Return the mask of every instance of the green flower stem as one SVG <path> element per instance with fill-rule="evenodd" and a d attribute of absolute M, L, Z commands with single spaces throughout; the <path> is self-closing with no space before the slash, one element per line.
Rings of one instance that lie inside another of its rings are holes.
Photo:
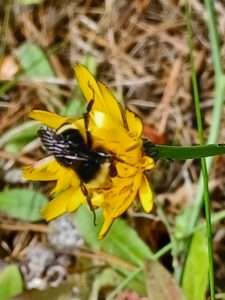
<path fill-rule="evenodd" d="M 146 142 L 144 146 L 146 155 L 147 155 L 156 159 L 167 159 L 178 160 L 195 159 L 199 159 L 201 158 L 225 154 L 225 144 L 214 144 L 204 145 L 182 146 L 175 146 L 151 144 L 150 142 Z"/>

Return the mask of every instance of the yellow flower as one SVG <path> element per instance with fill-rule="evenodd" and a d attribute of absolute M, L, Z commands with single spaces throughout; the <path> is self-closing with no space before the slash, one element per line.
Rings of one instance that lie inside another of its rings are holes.
<path fill-rule="evenodd" d="M 50 155 L 31 166 L 24 167 L 24 177 L 30 180 L 56 181 L 56 185 L 52 191 L 53 200 L 51 200 L 43 212 L 43 216 L 46 220 L 50 220 L 66 212 L 71 212 L 77 209 L 80 205 L 88 202 L 92 207 L 99 207 L 103 210 L 104 222 L 99 235 L 101 239 L 103 238 L 116 218 L 125 212 L 136 198 L 138 197 L 145 211 L 148 212 L 152 209 L 153 203 L 153 194 L 144 171 L 151 170 L 154 166 L 154 160 L 144 154 L 143 149 L 142 132 L 143 128 L 141 120 L 134 114 L 120 105 L 106 86 L 98 80 L 97 82 L 87 69 L 81 65 L 77 65 L 75 68 L 76 77 L 87 103 L 92 103 L 88 117 L 88 130 L 92 138 L 92 151 L 97 151 L 99 148 L 104 154 L 108 155 L 100 165 L 95 177 L 88 181 L 82 182 L 78 172 L 73 168 L 61 163 L 59 159 L 54 155 Z M 63 117 L 53 113 L 35 110 L 30 113 L 30 117 L 41 122 L 58 134 L 64 125 L 69 123 L 69 127 L 79 131 L 86 144 L 87 142 L 87 134 L 85 124 L 85 118 L 73 118 Z M 87 200 L 87 193 L 89 198 L 90 203 Z"/>

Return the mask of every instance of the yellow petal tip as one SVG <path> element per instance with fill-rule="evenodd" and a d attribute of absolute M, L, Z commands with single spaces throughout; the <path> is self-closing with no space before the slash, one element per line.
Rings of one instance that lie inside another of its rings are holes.
<path fill-rule="evenodd" d="M 29 177 L 33 177 L 31 176 L 32 174 L 33 169 L 32 166 L 26 166 L 22 168 L 22 177 L 25 179 L 32 179 Z"/>
<path fill-rule="evenodd" d="M 105 237 L 111 227 L 113 223 L 114 219 L 110 217 L 105 217 L 105 219 L 99 234 L 98 238 L 101 240 Z"/>
<path fill-rule="evenodd" d="M 52 214 L 49 208 L 49 203 L 47 206 L 42 209 L 41 214 L 41 215 L 45 221 L 46 220 L 48 222 L 56 218 L 58 215 Z"/>
<path fill-rule="evenodd" d="M 146 176 L 143 176 L 143 177 L 139 190 L 139 197 L 143 208 L 145 212 L 149 213 L 152 210 L 153 206 L 153 200 L 154 194 Z"/>
<path fill-rule="evenodd" d="M 32 110 L 32 111 L 28 113 L 28 116 L 31 118 L 36 120 L 39 116 L 40 114 L 44 113 L 45 115 L 46 111 L 38 110 Z"/>
<path fill-rule="evenodd" d="M 74 71 L 77 79 L 79 79 L 79 77 L 81 74 L 81 72 L 89 73 L 88 69 L 83 65 L 78 63 L 78 65 L 77 63 L 74 67 Z"/>

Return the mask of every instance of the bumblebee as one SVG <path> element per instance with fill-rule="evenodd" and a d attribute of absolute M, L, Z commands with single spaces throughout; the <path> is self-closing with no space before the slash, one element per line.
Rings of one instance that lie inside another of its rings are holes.
<path fill-rule="evenodd" d="M 38 133 L 42 143 L 49 154 L 54 156 L 57 161 L 62 165 L 73 169 L 79 177 L 82 182 L 87 183 L 96 178 L 101 168 L 101 165 L 105 163 L 109 159 L 109 155 L 100 149 L 91 149 L 89 145 L 85 143 L 84 139 L 78 129 L 73 128 L 70 124 L 65 124 L 60 128 L 56 131 L 48 128 L 41 128 Z"/>
<path fill-rule="evenodd" d="M 74 128 L 72 124 L 64 124 L 56 130 L 53 130 L 49 128 L 39 128 L 38 134 L 44 147 L 49 155 L 53 155 L 58 162 L 63 166 L 73 169 L 80 178 L 82 191 L 85 196 L 90 208 L 94 214 L 94 224 L 95 222 L 95 213 L 91 201 L 91 195 L 89 194 L 85 185 L 91 182 L 97 178 L 101 177 L 101 172 L 103 173 L 109 167 L 112 156 L 101 149 L 93 149 L 92 137 L 88 129 L 89 115 L 93 102 L 89 102 L 86 113 L 84 115 L 84 119 L 86 135 L 86 142 L 78 129 Z"/>

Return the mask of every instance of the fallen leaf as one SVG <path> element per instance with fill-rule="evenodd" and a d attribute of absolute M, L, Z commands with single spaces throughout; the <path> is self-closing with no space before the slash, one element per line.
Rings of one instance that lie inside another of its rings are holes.
<path fill-rule="evenodd" d="M 162 134 L 161 134 L 155 129 L 151 126 L 146 124 L 145 123 L 143 130 L 143 135 L 151 141 L 152 143 L 157 144 L 165 144 L 166 142 L 166 137 Z"/>
<path fill-rule="evenodd" d="M 145 297 L 142 297 L 137 294 L 136 292 L 128 291 L 124 291 L 123 293 L 118 296 L 115 300 L 149 300 Z"/>
<path fill-rule="evenodd" d="M 9 56 L 4 57 L 0 64 L 0 80 L 11 80 L 15 75 L 18 72 L 19 68 L 19 67 L 16 61 L 12 56 L 8 55 Z"/>
<path fill-rule="evenodd" d="M 170 272 L 164 268 L 159 262 L 153 261 L 149 261 L 146 265 L 145 272 L 146 270 L 146 286 L 148 297 L 149 300 L 183 300 L 185 299 L 182 292 L 181 288 L 178 285 L 172 274 L 168 273 Z"/>

